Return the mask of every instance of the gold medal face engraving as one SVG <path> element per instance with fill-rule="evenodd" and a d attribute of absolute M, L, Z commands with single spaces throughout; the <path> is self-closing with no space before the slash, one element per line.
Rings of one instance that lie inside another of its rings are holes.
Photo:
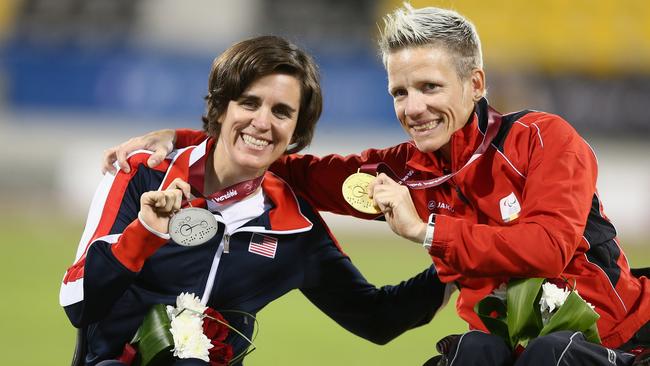
<path fill-rule="evenodd" d="M 344 198 L 352 207 L 361 212 L 371 214 L 377 214 L 381 212 L 375 204 L 368 194 L 368 186 L 375 178 L 375 176 L 364 173 L 354 173 L 345 180 L 342 186 L 342 193 Z"/>
<path fill-rule="evenodd" d="M 200 208 L 185 208 L 176 213 L 170 220 L 169 225 L 169 233 L 173 241 L 180 245 L 187 246 L 193 246 L 200 245 L 210 240 L 217 232 L 218 224 L 214 216 L 210 211 Z"/>

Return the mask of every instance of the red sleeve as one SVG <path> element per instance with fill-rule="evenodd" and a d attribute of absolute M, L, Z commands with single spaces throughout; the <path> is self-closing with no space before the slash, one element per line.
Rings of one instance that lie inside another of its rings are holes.
<path fill-rule="evenodd" d="M 198 145 L 202 142 L 207 138 L 207 134 L 203 131 L 190 129 L 178 129 L 175 131 L 176 135 L 175 149 Z"/>
<path fill-rule="evenodd" d="M 114 256 L 118 259 L 120 263 L 133 272 L 139 272 L 142 268 L 146 260 L 168 241 L 168 239 L 162 238 L 152 233 L 141 223 L 138 218 L 129 224 L 115 244 L 111 246 L 111 250 Z"/>
<path fill-rule="evenodd" d="M 519 155 L 528 160 L 516 165 L 527 166 L 527 175 L 522 193 L 521 212 L 518 222 L 509 226 L 491 226 L 471 223 L 464 220 L 442 215 L 437 216 L 433 244 L 430 252 L 434 257 L 434 261 L 443 281 L 455 280 L 460 272 L 466 277 L 504 276 L 517 277 L 558 277 L 571 260 L 581 240 L 596 188 L 597 164 L 592 150 L 568 123 L 556 116 L 544 115 L 530 127 L 530 137 L 525 144 L 513 137 L 514 146 L 506 144 L 506 149 L 520 149 Z"/>
<path fill-rule="evenodd" d="M 297 193 L 306 198 L 317 211 L 325 211 L 367 219 L 376 219 L 377 215 L 364 214 L 351 207 L 344 199 L 342 195 L 342 184 L 348 176 L 356 172 L 364 164 L 370 164 L 384 162 L 394 168 L 402 168 L 407 160 L 408 148 L 407 144 L 401 144 L 394 147 L 383 149 L 372 149 L 366 150 L 359 155 L 342 156 L 338 155 L 329 155 L 322 157 L 318 157 L 311 155 L 285 155 L 270 167 L 270 171 L 276 174 L 286 181 Z"/>

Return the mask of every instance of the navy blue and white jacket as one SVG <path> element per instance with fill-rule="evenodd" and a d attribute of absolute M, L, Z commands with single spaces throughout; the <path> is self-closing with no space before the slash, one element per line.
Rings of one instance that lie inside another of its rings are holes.
<path fill-rule="evenodd" d="M 60 301 L 73 326 L 86 328 L 88 343 L 86 364 L 91 365 L 120 356 L 126 342 L 130 341 L 147 311 L 156 303 L 175 304 L 176 298 L 182 291 L 201 295 L 204 304 L 222 312 L 231 325 L 250 337 L 253 331 L 253 321 L 224 310 L 234 310 L 255 314 L 270 302 L 297 288 L 322 311 L 350 332 L 376 343 L 383 344 L 409 329 L 428 323 L 443 303 L 446 286 L 439 281 L 433 266 L 399 285 L 378 288 L 368 283 L 342 251 L 322 220 L 302 197 L 296 197 L 290 187 L 278 177 L 267 171 L 261 185 L 265 197 L 263 213 L 234 230 L 228 230 L 218 209 L 213 212 L 219 224 L 217 235 L 205 244 L 193 247 L 181 246 L 148 230 L 138 218 L 140 197 L 144 192 L 166 188 L 177 176 L 187 181 L 190 165 L 203 163 L 202 157 L 211 150 L 205 143 L 175 151 L 157 168 L 149 168 L 145 165 L 150 152 L 136 152 L 130 158 L 131 172 L 105 176 L 94 197 L 74 263 L 66 272 L 60 292 Z M 261 236 L 277 244 L 272 254 L 251 250 L 251 243 Z M 247 345 L 246 340 L 232 333 L 226 341 L 233 346 L 234 355 L 239 354 Z M 223 253 L 226 240 L 229 248 L 228 253 Z"/>

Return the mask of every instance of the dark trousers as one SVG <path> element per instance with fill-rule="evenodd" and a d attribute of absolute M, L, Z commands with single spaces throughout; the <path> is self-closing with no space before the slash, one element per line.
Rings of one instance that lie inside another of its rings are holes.
<path fill-rule="evenodd" d="M 632 365 L 634 359 L 633 355 L 586 341 L 581 332 L 561 331 L 534 339 L 516 360 L 506 343 L 500 337 L 479 331 L 471 331 L 462 335 L 457 339 L 457 343 L 444 355 L 447 363 L 440 363 L 449 366 L 548 366 L 589 366 L 610 365 L 623 366 Z"/>

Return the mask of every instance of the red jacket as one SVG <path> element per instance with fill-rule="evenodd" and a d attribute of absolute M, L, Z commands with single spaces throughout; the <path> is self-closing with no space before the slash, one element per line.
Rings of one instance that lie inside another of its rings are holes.
<path fill-rule="evenodd" d="M 471 121 L 451 137 L 451 163 L 445 163 L 437 153 L 421 153 L 411 141 L 384 149 L 369 149 L 358 155 L 345 156 L 331 155 L 320 158 L 309 155 L 288 155 L 274 164 L 271 170 L 288 181 L 293 188 L 309 197 L 315 209 L 370 219 L 375 217 L 357 212 L 344 201 L 341 192 L 342 182 L 362 165 L 383 162 L 389 165 L 399 177 L 409 176 L 410 180 L 430 179 L 461 170 L 453 178 L 439 187 L 410 191 L 420 218 L 426 221 L 430 213 L 436 213 L 434 241 L 430 252 L 442 280 L 446 282 L 455 281 L 460 290 L 456 311 L 474 328 L 486 330 L 473 309 L 475 304 L 511 277 L 575 278 L 579 294 L 593 305 L 601 317 L 597 324 L 604 346 L 618 347 L 630 338 L 644 324 L 650 320 L 650 281 L 645 277 L 638 279 L 631 275 L 626 257 L 618 242 L 615 229 L 605 215 L 596 189 L 597 161 L 591 148 L 566 121 L 555 115 L 541 112 L 525 111 L 502 116 L 499 132 L 486 152 L 472 163 L 465 165 L 481 142 L 487 125 L 488 104 L 483 100 L 478 103 Z M 194 131 L 178 130 L 178 145 L 189 145 L 204 136 Z"/>

